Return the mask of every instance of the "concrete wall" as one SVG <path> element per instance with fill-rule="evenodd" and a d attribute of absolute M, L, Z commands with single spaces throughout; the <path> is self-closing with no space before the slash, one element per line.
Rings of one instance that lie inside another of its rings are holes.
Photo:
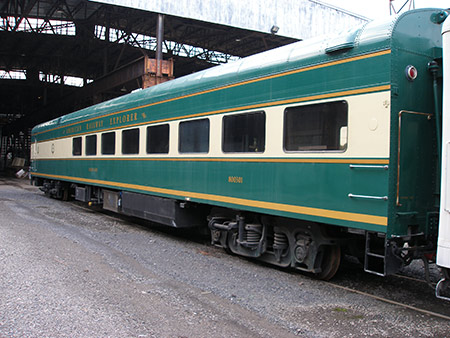
<path fill-rule="evenodd" d="M 98 2 L 134 8 L 215 23 L 268 33 L 273 25 L 279 26 L 279 35 L 303 39 L 336 32 L 340 30 L 346 30 L 369 20 L 366 18 L 344 11 L 314 0 L 192 0 L 94 0 Z"/>

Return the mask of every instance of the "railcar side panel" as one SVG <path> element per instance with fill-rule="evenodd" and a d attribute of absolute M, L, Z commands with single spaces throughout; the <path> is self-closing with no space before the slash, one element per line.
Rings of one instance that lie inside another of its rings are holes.
<path fill-rule="evenodd" d="M 129 190 L 140 192 L 147 192 L 182 200 L 187 199 L 198 202 L 304 219 L 332 224 L 336 224 L 385 232 L 387 222 L 385 201 L 352 200 L 348 196 L 349 192 L 382 196 L 386 195 L 387 174 L 381 170 L 375 173 L 361 172 L 354 174 L 348 163 L 341 164 L 325 163 L 265 163 L 263 159 L 260 163 L 199 161 L 192 159 L 184 161 L 174 160 L 160 161 L 156 160 L 144 161 L 138 159 L 125 161 L 116 166 L 116 161 L 67 161 L 61 160 L 44 162 L 47 168 L 43 168 L 48 174 L 36 175 L 43 177 Z M 61 175 L 66 167 L 70 167 L 70 175 Z"/>
<path fill-rule="evenodd" d="M 223 153 L 221 145 L 222 121 L 224 114 L 211 117 L 210 151 L 206 154 L 178 154 L 178 121 L 170 122 L 171 148 L 167 156 L 157 156 L 145 154 L 145 126 L 140 127 L 141 140 L 139 154 L 133 156 L 121 155 L 121 128 L 116 133 L 116 156 L 72 156 L 70 140 L 58 139 L 38 143 L 36 147 L 47 149 L 39 151 L 41 160 L 36 162 L 36 176 L 51 178 L 154 194 L 183 200 L 187 198 L 198 202 L 277 215 L 382 232 L 386 232 L 387 220 L 387 201 L 381 198 L 387 196 L 389 133 L 388 92 L 343 97 L 349 106 L 347 145 L 344 151 L 289 152 L 283 151 L 283 118 L 285 106 L 265 109 L 268 121 L 266 133 L 266 150 L 262 153 Z M 373 200 L 350 196 L 375 196 L 381 199 Z M 100 155 L 100 140 L 96 147 Z M 48 148 L 59 150 L 51 153 Z M 96 133 L 99 140 L 101 133 Z"/>

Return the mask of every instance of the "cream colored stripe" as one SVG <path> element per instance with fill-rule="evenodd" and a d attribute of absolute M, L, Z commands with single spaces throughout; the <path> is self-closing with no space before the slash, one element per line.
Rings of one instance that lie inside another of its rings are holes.
<path fill-rule="evenodd" d="M 344 96 L 361 94 L 384 91 L 390 90 L 390 85 L 383 85 L 374 87 L 351 90 L 317 95 L 305 97 L 258 104 L 225 109 L 182 116 L 144 122 L 123 126 L 123 125 L 111 128 L 107 128 L 95 131 L 95 133 L 134 127 L 138 126 L 184 119 L 218 114 L 238 111 L 259 108 L 271 107 L 279 105 L 297 103 Z M 63 136 L 40 141 L 37 143 L 66 138 L 67 137 L 78 136 L 93 133 L 90 130 L 89 132 L 77 133 L 70 136 Z M 68 127 L 74 124 L 70 124 L 55 128 L 34 134 L 34 135 L 59 129 Z M 93 119 L 91 119 L 73 123 L 76 124 L 84 123 Z M 105 116 L 93 118 L 96 119 L 105 117 Z M 132 108 L 137 109 L 139 108 Z"/>

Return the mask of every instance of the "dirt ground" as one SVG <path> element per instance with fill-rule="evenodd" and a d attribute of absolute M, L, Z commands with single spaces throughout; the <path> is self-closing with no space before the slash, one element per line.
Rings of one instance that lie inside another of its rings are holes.
<path fill-rule="evenodd" d="M 293 271 L 285 271 L 225 253 L 222 249 L 210 246 L 208 238 L 181 231 L 171 230 L 147 223 L 90 210 L 76 202 L 63 202 L 48 198 L 35 187 L 29 186 L 26 180 L 0 179 L 0 337 L 292 337 L 441 337 L 450 336 L 450 321 L 434 317 L 346 290 Z M 348 263 L 336 276 L 335 283 L 394 298 L 418 306 L 425 305 L 450 317 L 450 304 L 435 300 L 432 289 L 417 282 L 374 277 L 362 272 L 360 267 Z"/>

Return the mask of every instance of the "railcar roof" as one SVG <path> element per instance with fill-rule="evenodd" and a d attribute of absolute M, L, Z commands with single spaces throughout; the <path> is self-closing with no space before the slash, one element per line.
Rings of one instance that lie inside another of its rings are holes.
<path fill-rule="evenodd" d="M 393 34 L 397 25 L 404 17 L 426 15 L 439 11 L 438 9 L 421 9 L 407 12 L 399 16 L 394 16 L 381 20 L 373 21 L 338 34 L 332 37 L 324 36 L 298 42 L 261 53 L 227 64 L 218 66 L 173 80 L 92 106 L 55 119 L 41 124 L 33 128 L 33 133 L 40 132 L 62 125 L 84 120 L 142 105 L 165 100 L 249 80 L 298 68 L 321 63 L 374 51 L 386 49 L 391 47 Z"/>

